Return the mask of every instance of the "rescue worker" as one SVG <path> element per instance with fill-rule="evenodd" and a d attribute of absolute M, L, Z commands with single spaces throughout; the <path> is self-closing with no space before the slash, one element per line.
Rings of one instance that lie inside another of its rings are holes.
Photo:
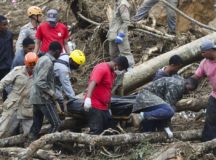
<path fill-rule="evenodd" d="M 153 79 L 154 80 L 156 80 L 163 77 L 167 77 L 171 76 L 175 74 L 177 74 L 178 70 L 182 67 L 184 63 L 181 57 L 177 55 L 173 55 L 169 60 L 169 65 L 166 66 L 158 70 L 155 75 Z"/>
<path fill-rule="evenodd" d="M 86 58 L 83 52 L 79 50 L 75 50 L 71 52 L 70 55 L 66 54 L 62 54 L 55 62 L 54 66 L 54 70 L 56 82 L 56 96 L 60 105 L 62 111 L 64 112 L 64 98 L 62 94 L 62 90 L 63 90 L 68 100 L 73 99 L 74 99 L 75 95 L 70 79 L 71 70 L 72 71 L 78 69 L 80 65 L 81 65 L 85 64 Z"/>
<path fill-rule="evenodd" d="M 47 15 L 46 22 L 41 23 L 37 30 L 36 35 L 36 42 L 34 52 L 38 54 L 40 55 L 38 56 L 43 56 L 48 50 L 49 46 L 52 41 L 58 41 L 61 45 L 64 50 L 63 52 L 70 53 L 70 50 L 68 46 L 69 33 L 67 27 L 62 23 L 58 22 L 58 11 L 54 9 L 51 9 L 47 11 Z"/>
<path fill-rule="evenodd" d="M 34 40 L 35 41 L 36 41 L 36 37 L 35 36 L 38 25 L 41 23 L 42 19 L 42 9 L 36 6 L 32 6 L 27 9 L 27 14 L 29 18 L 30 22 L 25 25 L 21 27 L 20 31 L 16 44 L 16 53 L 15 53 L 16 55 L 18 51 L 19 53 L 19 50 L 23 48 L 23 46 L 22 44 L 24 39 L 28 37 Z"/>
<path fill-rule="evenodd" d="M 62 47 L 60 43 L 56 41 L 54 41 L 50 43 L 49 50 L 46 54 L 39 59 L 38 62 L 35 67 L 33 77 L 33 85 L 31 89 L 30 96 L 30 103 L 33 104 L 33 124 L 30 131 L 29 136 L 29 141 L 31 141 L 37 139 L 42 126 L 44 115 L 51 125 L 49 132 L 50 133 L 56 132 L 59 129 L 61 122 L 57 113 L 55 109 L 55 104 L 56 100 L 55 93 L 55 89 L 54 78 L 55 80 L 54 71 L 54 61 L 59 58 L 60 54 L 62 50 Z"/>
<path fill-rule="evenodd" d="M 24 39 L 22 43 L 23 49 L 20 49 L 16 54 L 14 60 L 13 58 L 13 62 L 11 68 L 12 69 L 17 66 L 21 66 L 24 65 L 24 59 L 25 55 L 29 52 L 33 52 L 35 45 L 35 44 L 34 40 L 28 37 Z"/>
<path fill-rule="evenodd" d="M 35 65 L 37 62 L 38 58 L 36 54 L 32 52 L 28 52 L 25 56 L 24 62 L 25 66 L 20 66 L 16 67 L 7 74 L 0 82 L 0 92 L 2 93 L 3 89 L 8 85 L 12 85 L 12 90 L 3 104 L 3 112 L 1 117 L 0 118 L 0 138 L 3 138 L 8 137 L 14 135 L 14 134 L 16 130 L 19 126 L 22 126 L 23 131 L 24 135 L 27 135 L 32 125 L 33 119 L 32 121 L 33 111 L 32 113 L 33 108 L 29 101 L 30 90 L 32 85 L 32 77 L 33 69 Z"/>
<path fill-rule="evenodd" d="M 127 0 L 115 0 L 112 19 L 110 23 L 109 28 L 108 35 L 107 35 L 109 42 L 109 53 L 111 57 L 111 59 L 113 59 L 118 56 L 123 56 L 127 57 L 130 67 L 131 67 L 135 64 L 133 54 L 131 53 L 130 44 L 128 38 L 128 26 L 130 23 L 130 17 L 129 8 L 130 6 Z"/>
<path fill-rule="evenodd" d="M 119 70 L 121 71 L 126 70 L 129 66 L 127 58 L 123 56 L 120 56 L 116 58 L 109 62 L 104 62 L 96 65 L 91 73 L 86 94 L 85 96 L 84 105 L 84 109 L 89 112 L 88 113 L 88 126 L 90 129 L 90 134 L 99 134 L 105 129 L 109 127 L 111 122 L 111 115 L 108 109 L 108 106 L 110 102 L 111 98 L 111 92 L 113 84 L 113 82 L 116 76 L 115 71 Z"/>
<path fill-rule="evenodd" d="M 139 7 L 137 12 L 135 16 L 132 17 L 132 22 L 137 22 L 147 17 L 150 10 L 155 4 L 159 2 L 159 0 L 143 0 L 143 2 L 140 7 Z M 173 34 L 177 33 L 176 32 L 176 15 L 175 10 L 174 10 L 171 8 L 167 6 L 166 7 L 167 17 L 168 29 L 168 33 Z M 182 4 L 182 0 L 167 0 L 172 6 L 177 7 L 177 6 Z"/>
<path fill-rule="evenodd" d="M 213 139 L 216 138 L 216 92 L 216 46 L 213 41 L 212 41 L 208 39 L 203 39 L 201 43 L 201 48 L 200 46 L 201 52 L 201 53 L 204 58 L 201 62 L 193 77 L 194 78 L 198 80 L 202 78 L 203 77 L 207 77 L 207 78 L 209 82 L 212 87 L 212 91 L 208 101 L 208 104 L 206 113 L 206 117 L 204 126 L 202 134 L 202 141 L 208 141 Z"/>
<path fill-rule="evenodd" d="M 144 89 L 139 92 L 136 97 L 136 102 L 133 108 L 133 112 L 135 112 L 135 114 L 132 114 L 132 121 L 134 126 L 139 127 L 140 123 L 142 122 L 143 131 L 147 132 L 150 131 L 155 131 L 158 129 L 164 129 L 170 139 L 173 135 L 169 127 L 168 128 L 168 123 L 172 116 L 174 115 L 175 111 L 175 105 L 177 101 L 181 99 L 184 93 L 188 93 L 186 92 L 196 89 L 197 85 L 196 80 L 192 78 L 184 79 L 183 77 L 176 75 L 177 76 L 168 77 L 164 77 L 154 81 L 151 83 L 145 86 Z"/>

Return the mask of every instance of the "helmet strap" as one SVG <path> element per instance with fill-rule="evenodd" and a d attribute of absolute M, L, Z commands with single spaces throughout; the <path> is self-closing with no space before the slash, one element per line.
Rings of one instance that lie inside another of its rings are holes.
<path fill-rule="evenodd" d="M 30 18 L 36 22 L 36 27 L 40 24 L 39 17 L 40 16 L 36 15 L 36 19 L 34 16 L 30 16 Z"/>

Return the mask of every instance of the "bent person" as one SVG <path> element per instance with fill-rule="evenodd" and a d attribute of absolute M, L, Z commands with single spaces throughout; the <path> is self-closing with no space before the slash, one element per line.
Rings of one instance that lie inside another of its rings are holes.
<path fill-rule="evenodd" d="M 2 115 L 0 119 L 0 138 L 8 137 L 14 135 L 15 131 L 21 124 L 24 135 L 28 134 L 33 122 L 32 117 L 33 113 L 32 112 L 33 108 L 29 101 L 30 90 L 32 85 L 32 77 L 33 69 L 38 59 L 37 55 L 34 53 L 30 52 L 25 56 L 24 61 L 25 66 L 20 66 L 16 67 L 7 74 L 0 82 L 0 92 L 2 92 L 5 87 L 9 85 L 13 86 L 12 87 L 12 90 L 3 104 L 3 111 Z"/>

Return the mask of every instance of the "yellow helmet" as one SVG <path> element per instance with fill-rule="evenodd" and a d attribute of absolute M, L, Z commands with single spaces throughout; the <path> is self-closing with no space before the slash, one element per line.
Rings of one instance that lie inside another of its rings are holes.
<path fill-rule="evenodd" d="M 69 57 L 76 63 L 80 65 L 85 64 L 86 60 L 85 54 L 80 50 L 75 50 L 71 52 Z"/>
<path fill-rule="evenodd" d="M 27 14 L 29 17 L 33 15 L 42 15 L 42 9 L 36 6 L 32 6 L 28 8 L 27 13 Z"/>

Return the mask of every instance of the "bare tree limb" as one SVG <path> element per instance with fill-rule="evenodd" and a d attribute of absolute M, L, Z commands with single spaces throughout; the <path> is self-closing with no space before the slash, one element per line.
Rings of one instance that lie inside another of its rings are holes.
<path fill-rule="evenodd" d="M 41 148 L 47 144 L 52 144 L 56 142 L 74 142 L 95 146 L 114 146 L 129 145 L 139 143 L 143 141 L 157 142 L 165 142 L 167 139 L 165 134 L 163 133 L 154 133 L 150 134 L 142 133 L 130 133 L 117 135 L 105 136 L 96 135 L 92 135 L 81 133 L 75 133 L 67 131 L 66 131 L 59 133 L 60 132 L 45 135 L 39 139 L 31 143 L 27 149 L 19 154 L 20 159 L 27 159 L 33 156 L 36 151 Z M 196 140 L 200 138 L 201 136 L 201 131 L 199 130 L 190 130 L 192 131 L 178 132 L 174 133 L 174 137 L 178 139 L 180 139 L 184 141 L 187 140 Z"/>
<path fill-rule="evenodd" d="M 173 39 L 175 38 L 171 38 L 164 35 L 165 36 L 155 33 L 142 29 L 140 29 L 136 28 L 136 29 L 133 30 L 135 31 L 142 32 L 156 37 L 159 38 L 171 41 L 175 40 Z"/>
<path fill-rule="evenodd" d="M 97 22 L 96 22 L 87 18 L 80 13 L 78 11 L 77 15 L 84 20 L 94 25 L 100 26 L 102 24 Z"/>
<path fill-rule="evenodd" d="M 180 10 L 175 7 L 165 0 L 161 0 L 162 3 L 163 1 L 163 3 L 177 12 L 182 16 L 187 19 L 193 23 L 198 25 L 199 26 L 212 31 L 216 31 L 216 29 L 206 25 L 190 17 Z"/>
<path fill-rule="evenodd" d="M 207 107 L 208 99 L 208 97 L 210 96 L 206 95 L 199 98 L 200 99 L 194 98 L 189 98 L 183 99 L 177 102 L 176 106 L 176 110 L 177 112 L 184 111 L 188 111 L 188 110 L 197 112 L 198 111 L 202 110 L 200 109 L 205 109 Z"/>
<path fill-rule="evenodd" d="M 22 144 L 25 142 L 25 138 L 23 134 L 19 134 L 21 135 L 18 135 L 6 138 L 0 139 L 0 147 L 15 146 Z"/>

